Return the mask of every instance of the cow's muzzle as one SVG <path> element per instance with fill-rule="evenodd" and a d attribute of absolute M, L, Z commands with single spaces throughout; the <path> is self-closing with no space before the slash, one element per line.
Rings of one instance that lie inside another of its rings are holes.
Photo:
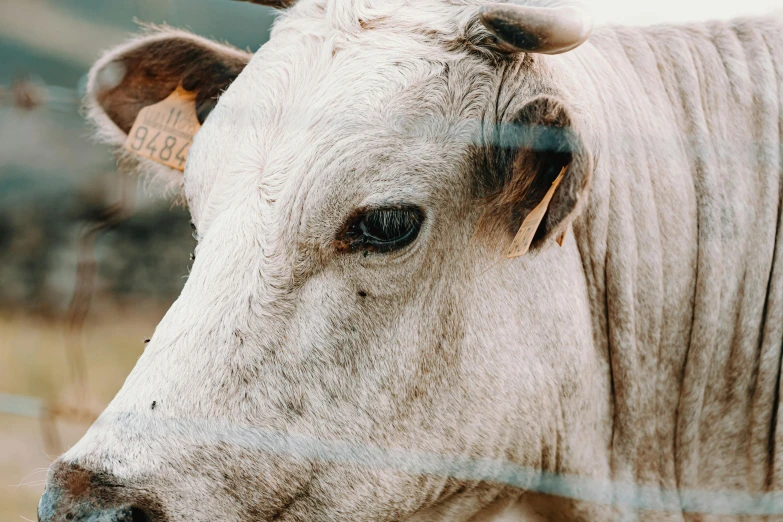
<path fill-rule="evenodd" d="M 52 466 L 46 488 L 38 506 L 38 522 L 165 522 L 165 518 L 152 499 L 138 494 L 138 490 L 126 488 L 114 481 L 111 476 L 104 473 L 92 473 L 79 466 L 57 462 Z"/>

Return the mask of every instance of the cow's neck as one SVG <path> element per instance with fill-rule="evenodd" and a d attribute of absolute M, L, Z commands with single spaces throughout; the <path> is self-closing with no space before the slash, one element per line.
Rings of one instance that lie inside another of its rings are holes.
<path fill-rule="evenodd" d="M 604 348 L 612 370 L 614 421 L 611 444 L 613 477 L 682 493 L 651 499 L 674 510 L 688 492 L 704 490 L 760 492 L 783 487 L 783 460 L 772 458 L 783 445 L 777 412 L 783 319 L 783 238 L 779 234 L 781 219 L 781 142 L 783 87 L 783 27 L 769 19 L 678 28 L 610 29 L 598 31 L 586 46 L 552 62 L 576 88 L 574 96 L 596 130 L 597 166 L 589 208 L 574 226 L 589 286 L 595 341 Z"/>

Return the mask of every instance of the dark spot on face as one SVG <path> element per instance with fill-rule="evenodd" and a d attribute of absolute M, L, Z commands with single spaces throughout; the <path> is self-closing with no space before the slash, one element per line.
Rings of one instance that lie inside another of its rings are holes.
<path fill-rule="evenodd" d="M 363 297 L 367 297 L 367 293 L 365 291 L 361 290 L 358 293 L 359 296 L 365 298 Z"/>
<path fill-rule="evenodd" d="M 374 19 L 369 20 L 363 19 L 359 19 L 359 23 L 362 29 L 368 31 L 377 29 L 382 26 L 387 19 L 387 17 L 379 17 Z"/>
<path fill-rule="evenodd" d="M 369 251 L 364 251 L 363 255 L 365 256 L 363 257 L 368 257 L 369 255 Z"/>
<path fill-rule="evenodd" d="M 151 409 L 154 410 L 157 404 L 157 401 L 153 401 L 151 405 Z"/>
<path fill-rule="evenodd" d="M 296 395 L 287 398 L 286 405 L 288 412 L 291 416 L 301 417 L 305 413 L 306 409 L 306 405 L 305 398 L 300 395 Z"/>
<path fill-rule="evenodd" d="M 144 344 L 148 344 L 151 340 L 152 339 L 146 339 L 144 342 Z"/>
<path fill-rule="evenodd" d="M 68 520 L 72 520 L 73 518 L 73 514 L 71 513 L 67 513 L 65 517 L 67 521 Z"/>

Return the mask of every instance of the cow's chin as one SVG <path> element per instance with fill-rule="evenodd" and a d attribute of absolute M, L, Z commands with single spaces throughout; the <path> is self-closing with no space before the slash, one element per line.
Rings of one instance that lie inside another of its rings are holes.
<path fill-rule="evenodd" d="M 505 496 L 485 505 L 482 498 L 472 495 L 461 495 L 430 508 L 425 509 L 407 519 L 406 522 L 453 522 L 457 521 L 476 522 L 545 522 L 550 519 L 542 515 L 537 509 L 535 503 L 527 502 L 524 494 L 520 493 L 516 495 Z"/>

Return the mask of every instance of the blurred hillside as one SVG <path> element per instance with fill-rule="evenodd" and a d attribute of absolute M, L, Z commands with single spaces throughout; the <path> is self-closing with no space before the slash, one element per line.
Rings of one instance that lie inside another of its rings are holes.
<path fill-rule="evenodd" d="M 187 273 L 189 252 L 194 248 L 186 209 L 171 206 L 170 202 L 141 189 L 138 180 L 125 180 L 118 174 L 110 151 L 89 141 L 90 131 L 78 111 L 87 70 L 102 51 L 128 38 L 142 24 L 167 24 L 253 50 L 266 41 L 274 13 L 264 7 L 228 0 L 140 0 L 119 2 L 100 0 L 1 0 L 0 5 L 0 308 L 33 311 L 55 316 L 65 309 L 73 291 L 79 253 L 79 237 L 107 217 L 107 209 L 120 201 L 123 210 L 112 227 L 97 232 L 94 251 L 97 263 L 97 293 L 101 297 L 128 303 L 141 298 L 168 303 L 179 293 Z"/>

